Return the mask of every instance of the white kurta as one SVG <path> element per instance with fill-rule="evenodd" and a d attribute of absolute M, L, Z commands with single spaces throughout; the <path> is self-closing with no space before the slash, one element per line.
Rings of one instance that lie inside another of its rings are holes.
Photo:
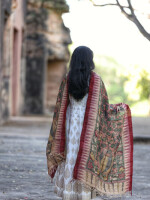
<path fill-rule="evenodd" d="M 89 190 L 79 183 L 78 184 L 75 180 L 71 182 L 70 181 L 72 180 L 74 167 L 76 162 L 78 151 L 79 151 L 80 139 L 82 129 L 84 118 L 86 106 L 88 96 L 88 92 L 83 98 L 82 100 L 78 101 L 76 101 L 73 97 L 69 95 L 70 103 L 67 108 L 66 117 L 66 144 L 67 150 L 66 161 L 62 163 L 58 167 L 54 180 L 55 180 L 55 187 L 54 191 L 58 196 L 63 198 L 63 200 L 91 200 L 91 190 Z"/>

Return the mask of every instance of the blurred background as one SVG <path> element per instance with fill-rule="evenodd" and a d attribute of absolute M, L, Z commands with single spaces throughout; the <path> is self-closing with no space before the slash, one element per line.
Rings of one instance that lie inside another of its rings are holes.
<path fill-rule="evenodd" d="M 90 1 L 84 0 L 80 1 L 76 0 L 72 1 L 68 0 L 67 2 L 70 7 L 70 13 L 63 14 L 63 18 L 66 26 L 70 28 L 71 32 L 71 37 L 73 42 L 69 47 L 71 53 L 75 47 L 82 44 L 90 47 L 94 52 L 95 56 L 94 58 L 96 66 L 96 70 L 95 71 L 101 75 L 106 85 L 109 97 L 110 103 L 124 102 L 130 105 L 133 116 L 150 116 L 150 64 L 149 60 L 150 48 L 150 35 L 146 39 L 146 37 L 150 31 L 150 1 L 146 0 L 142 1 L 138 0 L 132 0 L 132 5 L 136 16 L 141 24 L 139 25 L 135 20 L 131 21 L 121 10 L 118 5 L 111 5 L 117 2 L 113 0 L 108 0 Z M 124 7 L 128 7 L 128 0 L 120 1 Z M 131 14 L 131 8 L 126 8 L 125 12 Z M 139 26 L 142 25 L 143 29 Z M 95 6 L 91 6 L 94 4 L 95 2 Z"/>
<path fill-rule="evenodd" d="M 150 0 L 43 0 L 0 0 L 0 126 L 0 170 L 1 176 L 0 189 L 0 199 L 44 199 L 49 199 L 50 193 L 52 200 L 57 199 L 49 187 L 49 181 L 47 174 L 45 150 L 59 87 L 63 76 L 68 70 L 70 57 L 73 51 L 77 46 L 84 45 L 90 47 L 94 53 L 95 70 L 102 78 L 105 84 L 108 94 L 109 102 L 114 104 L 122 102 L 128 104 L 131 109 L 133 124 L 134 146 L 134 170 L 133 199 L 150 199 L 150 185 L 149 168 L 150 162 L 149 158 L 150 150 L 150 61 Z"/>
<path fill-rule="evenodd" d="M 67 73 L 70 55 L 77 46 L 82 45 L 90 46 L 94 53 L 94 59 L 96 67 L 95 71 L 100 74 L 103 79 L 107 89 L 110 103 L 124 102 L 130 105 L 133 116 L 140 116 L 145 117 L 150 116 L 150 65 L 149 61 L 150 43 L 150 37 L 148 33 L 150 30 L 150 0 L 137 1 L 133 0 L 132 3 L 134 13 L 138 22 L 134 19 L 128 19 L 131 14 L 131 10 L 128 6 L 127 0 L 122 1 L 122 7 L 125 13 L 122 12 L 118 5 L 113 5 L 116 1 L 103 0 L 99 1 L 85 0 L 67 0 L 66 2 L 62 0 L 57 1 L 47 0 L 7 0 L 3 1 L 1 0 L 0 11 L 0 85 L 0 119 L 1 123 L 5 121 L 11 116 L 40 115 L 49 116 L 53 111 L 59 86 L 62 79 L 63 73 Z"/>
<path fill-rule="evenodd" d="M 63 13 L 69 12 L 69 7 L 65 1 L 29 0 L 28 1 L 22 0 L 6 0 L 1 2 L 1 28 L 0 26 L 1 34 L 1 64 L 0 71 L 1 76 L 0 81 L 1 89 L 0 91 L 1 101 L 0 105 L 1 121 L 5 121 L 10 116 L 33 115 L 44 115 L 49 114 L 50 110 L 53 109 L 56 99 L 57 91 L 62 77 L 66 70 L 66 65 L 69 59 L 69 54 L 68 45 L 71 44 L 70 31 L 64 24 L 62 17 Z"/>

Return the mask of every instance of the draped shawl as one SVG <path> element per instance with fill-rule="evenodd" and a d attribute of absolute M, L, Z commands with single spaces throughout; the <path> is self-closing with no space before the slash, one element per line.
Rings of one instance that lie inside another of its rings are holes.
<path fill-rule="evenodd" d="M 107 94 L 104 83 L 99 75 L 92 71 L 90 77 L 88 97 L 80 140 L 79 152 L 78 153 L 73 173 L 73 179 L 79 181 L 92 189 L 96 189 L 99 193 L 108 195 L 121 195 L 127 192 L 132 192 L 133 157 L 133 138 L 131 114 L 129 106 L 123 103 L 115 104 L 109 104 Z M 69 103 L 68 88 L 68 81 L 69 75 L 65 74 L 60 86 L 57 98 L 51 127 L 46 149 L 48 173 L 53 180 L 58 165 L 66 159 L 66 144 L 65 146 L 66 139 L 65 135 L 66 115 L 67 107 Z"/>

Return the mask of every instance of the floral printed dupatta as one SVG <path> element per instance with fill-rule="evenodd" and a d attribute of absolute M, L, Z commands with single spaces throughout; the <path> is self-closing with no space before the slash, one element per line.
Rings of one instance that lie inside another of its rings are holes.
<path fill-rule="evenodd" d="M 89 90 L 82 131 L 81 134 L 79 150 L 73 174 L 73 179 L 77 180 L 92 189 L 96 189 L 97 192 L 108 196 L 119 196 L 132 191 L 133 158 L 133 138 L 131 114 L 129 106 L 123 103 L 117 104 L 109 104 L 106 90 L 103 82 L 99 75 L 92 71 L 90 79 Z M 68 88 L 68 75 L 65 75 L 59 89 L 51 127 L 46 150 L 48 174 L 53 178 L 59 164 L 64 161 L 66 156 L 65 141 L 65 131 L 66 111 L 69 103 Z"/>

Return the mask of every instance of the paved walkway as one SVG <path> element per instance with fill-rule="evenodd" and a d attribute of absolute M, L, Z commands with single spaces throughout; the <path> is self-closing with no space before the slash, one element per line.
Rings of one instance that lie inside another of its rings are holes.
<path fill-rule="evenodd" d="M 46 120 L 40 119 L 36 120 L 32 118 L 33 119 L 27 120 L 23 119 L 17 121 L 17 119 L 13 120 L 6 126 L 0 127 L 0 200 L 22 200 L 26 199 L 31 200 L 53 200 L 60 199 L 55 196 L 53 192 L 53 186 L 47 173 L 46 156 L 45 151 L 50 128 L 50 124 L 49 120 L 45 119 Z M 134 165 L 133 188 L 133 194 L 132 198 L 127 197 L 123 199 L 150 200 L 150 161 L 149 157 L 150 153 L 150 144 L 136 143 L 134 146 Z"/>
<path fill-rule="evenodd" d="M 133 129 L 134 141 L 137 142 L 149 142 L 150 144 L 150 117 L 145 118 L 141 117 L 133 117 L 132 121 L 133 123 Z"/>

